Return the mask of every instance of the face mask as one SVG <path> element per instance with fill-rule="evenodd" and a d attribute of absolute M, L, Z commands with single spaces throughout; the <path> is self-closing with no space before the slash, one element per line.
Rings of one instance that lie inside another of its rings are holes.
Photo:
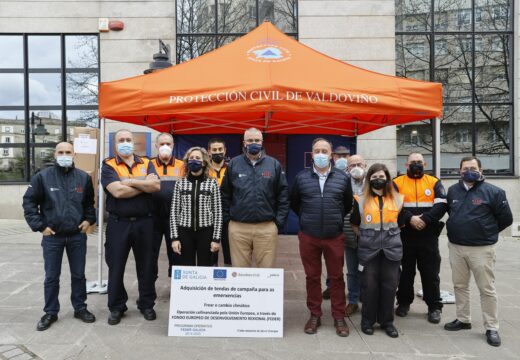
<path fill-rule="evenodd" d="M 481 176 L 481 172 L 472 170 L 468 170 L 464 172 L 461 174 L 462 178 L 465 182 L 471 183 L 475 182 L 479 180 Z"/>
<path fill-rule="evenodd" d="M 262 145 L 257 143 L 246 144 L 246 152 L 251 155 L 255 155 L 259 154 L 262 149 Z"/>
<path fill-rule="evenodd" d="M 117 149 L 118 153 L 124 156 L 126 156 L 132 154 L 134 149 L 134 146 L 132 142 L 124 142 L 122 143 L 118 143 L 117 145 Z"/>
<path fill-rule="evenodd" d="M 203 161 L 191 159 L 193 160 L 188 160 L 188 167 L 191 172 L 197 172 L 201 170 L 202 168 L 202 162 Z"/>
<path fill-rule="evenodd" d="M 340 158 L 335 161 L 335 167 L 340 170 L 345 171 L 348 166 L 348 162 L 347 159 L 343 158 Z"/>
<path fill-rule="evenodd" d="M 162 145 L 159 149 L 159 153 L 160 155 L 169 156 L 172 154 L 172 148 L 170 146 L 166 145 Z"/>
<path fill-rule="evenodd" d="M 56 159 L 57 164 L 61 167 L 71 167 L 73 163 L 73 157 L 68 155 L 59 155 L 61 156 L 57 156 Z"/>
<path fill-rule="evenodd" d="M 329 165 L 330 161 L 328 155 L 324 154 L 316 154 L 313 156 L 314 164 L 319 168 L 325 168 Z"/>
<path fill-rule="evenodd" d="M 387 183 L 386 179 L 373 179 L 375 180 L 370 180 L 370 184 L 373 189 L 378 190 L 384 189 Z"/>
<path fill-rule="evenodd" d="M 412 178 L 419 178 L 423 176 L 424 170 L 424 165 L 422 164 L 411 163 L 409 166 L 409 168 L 407 171 L 408 176 Z"/>
<path fill-rule="evenodd" d="M 355 166 L 355 167 L 351 169 L 350 173 L 353 179 L 359 180 L 363 178 L 364 174 L 364 169 L 358 166 Z"/>
<path fill-rule="evenodd" d="M 224 153 L 215 153 L 211 155 L 212 161 L 218 164 L 220 164 L 224 159 Z"/>

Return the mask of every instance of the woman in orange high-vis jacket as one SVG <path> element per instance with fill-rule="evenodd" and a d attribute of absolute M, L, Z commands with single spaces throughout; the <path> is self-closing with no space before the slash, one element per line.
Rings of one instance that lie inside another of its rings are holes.
<path fill-rule="evenodd" d="M 351 220 L 354 230 L 359 236 L 358 248 L 359 268 L 361 272 L 361 291 L 362 313 L 361 330 L 368 335 L 372 335 L 374 331 L 373 325 L 378 322 L 385 331 L 387 335 L 394 338 L 398 336 L 398 330 L 393 326 L 394 315 L 393 306 L 400 275 L 400 263 L 402 256 L 402 247 L 399 224 L 403 223 L 401 213 L 403 202 L 402 197 L 395 189 L 387 167 L 383 164 L 374 164 L 368 169 L 362 195 L 355 198 Z"/>

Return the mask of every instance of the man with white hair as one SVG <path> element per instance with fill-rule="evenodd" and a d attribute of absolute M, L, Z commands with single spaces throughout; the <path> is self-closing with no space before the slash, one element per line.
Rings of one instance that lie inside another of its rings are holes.
<path fill-rule="evenodd" d="M 278 230 L 284 226 L 289 210 L 289 200 L 287 180 L 281 165 L 276 159 L 266 155 L 263 149 L 263 135 L 257 128 L 249 128 L 244 135 L 244 154 L 234 158 L 229 162 L 227 171 L 222 183 L 222 197 L 224 222 L 229 221 L 229 240 L 232 264 L 236 267 L 251 267 L 253 254 L 258 268 L 274 268 L 278 236 Z"/>

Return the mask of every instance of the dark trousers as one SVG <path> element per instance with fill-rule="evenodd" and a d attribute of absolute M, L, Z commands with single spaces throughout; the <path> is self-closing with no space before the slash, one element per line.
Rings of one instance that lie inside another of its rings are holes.
<path fill-rule="evenodd" d="M 43 249 L 44 267 L 45 271 L 44 290 L 45 303 L 44 312 L 53 315 L 58 314 L 60 307 L 59 299 L 60 277 L 64 250 L 66 251 L 70 269 L 71 277 L 71 302 L 75 311 L 83 309 L 87 307 L 85 302 L 87 297 L 86 290 L 85 265 L 86 259 L 86 242 L 87 238 L 86 234 L 81 233 L 70 236 L 61 236 L 55 235 L 47 236 L 43 236 L 41 245 Z"/>
<path fill-rule="evenodd" d="M 333 238 L 323 239 L 317 238 L 307 235 L 302 232 L 298 233 L 300 254 L 306 277 L 307 301 L 307 306 L 311 314 L 315 316 L 322 316 L 322 310 L 321 309 L 322 297 L 321 291 L 322 253 L 325 260 L 330 287 L 331 309 L 333 319 L 342 319 L 344 315 L 346 303 L 345 290 L 345 285 L 343 273 L 344 251 L 344 236 L 342 233 Z"/>
<path fill-rule="evenodd" d="M 382 250 L 379 254 L 365 264 L 361 276 L 361 302 L 363 303 L 362 310 L 362 324 L 369 326 L 374 325 L 377 321 L 382 327 L 392 324 L 394 319 L 394 301 L 399 279 L 400 265 L 400 261 L 392 261 L 386 258 Z"/>
<path fill-rule="evenodd" d="M 231 260 L 230 249 L 229 244 L 228 229 L 229 222 L 223 222 L 222 226 L 222 230 L 220 248 L 221 248 L 223 253 L 224 263 L 226 265 L 230 265 L 232 264 Z M 218 251 L 214 253 L 213 254 L 213 265 L 218 266 L 218 259 L 219 253 Z"/>
<path fill-rule="evenodd" d="M 131 221 L 113 216 L 111 215 L 107 223 L 105 249 L 105 259 L 108 266 L 108 306 L 110 311 L 127 311 L 126 304 L 128 297 L 124 284 L 124 276 L 126 264 L 130 250 L 132 248 L 135 260 L 138 283 L 139 298 L 137 302 L 138 308 L 141 310 L 153 308 L 156 297 L 155 284 L 155 273 L 154 258 L 155 260 L 153 237 L 153 221 L 152 217 L 148 217 L 138 218 Z"/>
<path fill-rule="evenodd" d="M 427 305 L 429 311 L 438 310 L 442 309 L 442 299 L 440 295 L 440 280 L 439 276 L 441 260 L 438 245 L 437 241 L 434 246 L 413 246 L 403 245 L 402 269 L 397 294 L 397 302 L 402 305 L 410 305 L 414 299 L 414 280 L 416 273 L 416 265 L 419 271 L 421 279 L 423 291 L 423 298 Z"/>
<path fill-rule="evenodd" d="M 169 219 L 154 219 L 154 253 L 155 258 L 154 263 L 155 267 L 154 270 L 156 280 L 158 275 L 158 260 L 162 243 L 163 236 L 164 237 L 166 248 L 169 266 L 168 267 L 168 276 L 171 277 L 171 267 L 174 265 L 179 263 L 179 258 L 178 254 L 175 254 L 172 248 L 172 240 L 170 234 L 170 228 Z"/>
<path fill-rule="evenodd" d="M 180 265 L 187 266 L 213 266 L 213 254 L 210 250 L 210 247 L 213 236 L 213 227 L 199 229 L 195 231 L 190 228 L 185 228 L 179 227 L 179 239 L 181 243 Z"/>

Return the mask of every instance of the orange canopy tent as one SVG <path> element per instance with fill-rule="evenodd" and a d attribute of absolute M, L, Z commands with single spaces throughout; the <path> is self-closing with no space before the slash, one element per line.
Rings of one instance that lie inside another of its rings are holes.
<path fill-rule="evenodd" d="M 187 62 L 149 74 L 116 81 L 100 83 L 99 110 L 100 117 L 146 126 L 175 134 L 196 134 L 241 133 L 247 128 L 256 127 L 267 133 L 294 134 L 330 134 L 356 136 L 385 126 L 405 123 L 442 116 L 442 84 L 414 80 L 385 75 L 355 67 L 322 54 L 285 35 L 269 22 L 265 22 L 250 33 L 225 46 Z"/>

